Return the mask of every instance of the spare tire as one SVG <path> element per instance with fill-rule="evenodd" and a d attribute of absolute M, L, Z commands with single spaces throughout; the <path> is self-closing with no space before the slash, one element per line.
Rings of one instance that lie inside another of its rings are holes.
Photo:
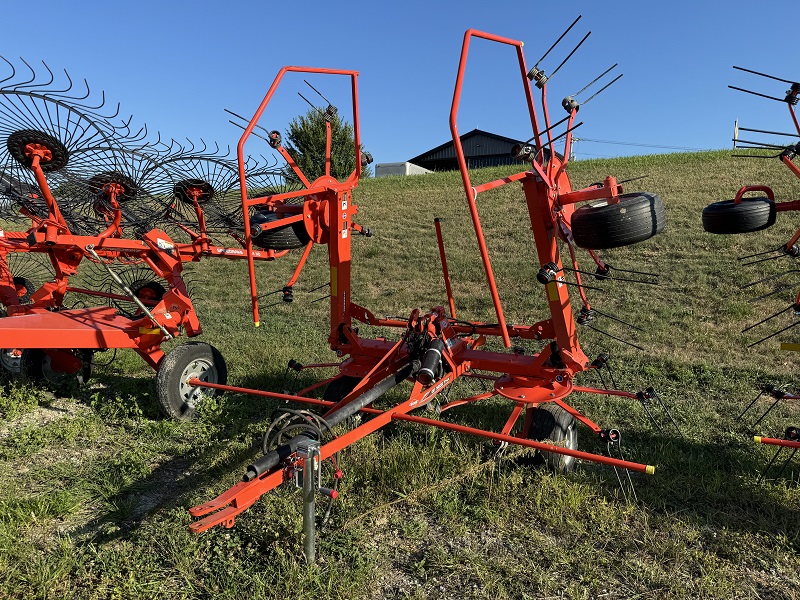
<path fill-rule="evenodd" d="M 610 204 L 606 199 L 591 202 L 575 210 L 571 219 L 572 236 L 577 246 L 588 249 L 606 249 L 626 246 L 646 240 L 661 232 L 665 225 L 665 211 L 661 198 L 656 194 L 644 192 L 619 195 L 619 203 Z"/>
<path fill-rule="evenodd" d="M 753 232 L 765 229 L 774 224 L 776 219 L 776 209 L 774 201 L 764 197 L 757 198 L 744 198 L 738 204 L 733 200 L 726 200 L 713 203 L 704 208 L 702 212 L 702 221 L 703 227 L 706 232 L 717 234 L 733 234 Z"/>
<path fill-rule="evenodd" d="M 256 234 L 252 236 L 252 242 L 262 248 L 270 250 L 289 250 L 303 247 L 311 240 L 307 232 L 303 221 L 291 223 L 285 226 L 267 230 L 260 230 L 260 225 L 278 220 L 277 213 L 270 211 L 263 211 L 254 214 L 250 221 L 251 231 L 257 229 Z"/>

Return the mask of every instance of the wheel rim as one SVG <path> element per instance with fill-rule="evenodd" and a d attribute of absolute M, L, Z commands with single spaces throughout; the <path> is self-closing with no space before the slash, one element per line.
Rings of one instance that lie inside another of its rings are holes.
<path fill-rule="evenodd" d="M 203 399 L 214 395 L 214 391 L 209 389 L 205 389 L 189 385 L 188 380 L 195 378 L 203 382 L 212 383 L 218 383 L 218 373 L 216 367 L 210 360 L 202 359 L 195 359 L 187 365 L 181 374 L 179 394 L 181 398 L 186 404 L 192 408 L 197 408 L 200 403 Z"/>
<path fill-rule="evenodd" d="M 49 383 L 58 386 L 62 385 L 69 376 L 69 374 L 61 371 L 53 370 L 51 357 L 49 355 L 45 354 L 42 359 L 42 367 L 41 369 L 43 378 Z"/>
<path fill-rule="evenodd" d="M 20 351 L 15 349 L 7 348 L 0 350 L 0 366 L 8 372 L 15 376 L 19 376 L 22 371 L 22 356 Z"/>

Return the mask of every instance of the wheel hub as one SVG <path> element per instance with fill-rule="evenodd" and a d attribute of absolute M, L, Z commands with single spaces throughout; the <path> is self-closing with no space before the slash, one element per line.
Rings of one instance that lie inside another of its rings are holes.
<path fill-rule="evenodd" d="M 209 361 L 202 359 L 196 359 L 189 364 L 182 372 L 180 380 L 180 394 L 185 403 L 193 408 L 197 408 L 204 397 L 213 395 L 213 391 L 190 385 L 188 381 L 195 378 L 203 382 L 217 383 L 218 377 L 216 367 Z"/>

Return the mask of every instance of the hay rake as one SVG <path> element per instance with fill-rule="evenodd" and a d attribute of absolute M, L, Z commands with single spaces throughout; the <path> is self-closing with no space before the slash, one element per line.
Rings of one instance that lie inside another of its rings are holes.
<path fill-rule="evenodd" d="M 577 373 L 607 369 L 607 355 L 590 360 L 579 345 L 569 289 L 579 290 L 582 321 L 588 323 L 597 316 L 586 297 L 575 250 L 585 248 L 598 269 L 599 282 L 616 276 L 595 250 L 640 243 L 661 231 L 665 213 L 659 196 L 647 193 L 626 194 L 613 176 L 585 189 L 574 190 L 566 171 L 575 118 L 580 105 L 573 96 L 562 103 L 569 117 L 552 125 L 547 110 L 547 77 L 538 64 L 529 70 L 519 41 L 471 29 L 465 33 L 450 116 L 450 128 L 480 256 L 496 316 L 496 324 L 457 318 L 439 218 L 435 222 L 449 309 L 438 305 L 425 312 L 415 308 L 407 317 L 380 317 L 356 303 L 351 294 L 351 239 L 364 228 L 354 222 L 358 209 L 352 198 L 361 174 L 357 71 L 288 67 L 280 70 L 242 135 L 237 148 L 240 165 L 249 142 L 275 92 L 288 73 L 314 74 L 347 78 L 351 85 L 355 170 L 341 182 L 331 177 L 329 170 L 312 182 L 294 163 L 276 136 L 266 138 L 283 155 L 303 185 L 303 189 L 254 198 L 247 194 L 248 182 L 240 166 L 243 212 L 261 204 L 278 205 L 300 197 L 303 205 L 285 206 L 287 223 L 302 223 L 313 244 L 326 244 L 330 271 L 330 326 L 328 342 L 339 359 L 339 374 L 291 394 L 188 381 L 198 387 L 232 391 L 317 407 L 319 414 L 307 409 L 280 410 L 264 438 L 263 455 L 248 466 L 242 481 L 209 502 L 189 509 L 198 519 L 189 528 L 197 533 L 215 526 L 233 527 L 236 517 L 273 488 L 291 480 L 304 490 L 304 550 L 309 561 L 314 561 L 315 493 L 335 499 L 342 474 L 337 461 L 333 463 L 333 484 L 323 486 L 319 471 L 344 448 L 394 421 L 411 422 L 488 439 L 499 445 L 514 444 L 534 449 L 554 471 L 568 472 L 582 459 L 614 467 L 624 491 L 632 486 L 629 472 L 653 474 L 655 467 L 626 460 L 622 454 L 619 430 L 599 426 L 564 400 L 573 391 L 622 398 L 666 408 L 652 388 L 640 393 L 575 385 Z M 463 80 L 471 41 L 479 38 L 515 49 L 533 136 L 512 151 L 526 171 L 475 186 L 467 167 L 457 124 Z M 521 184 L 536 245 L 535 266 L 530 281 L 542 286 L 550 317 L 529 325 L 506 323 L 476 202 L 478 195 L 509 184 Z M 411 413 L 436 404 L 438 413 L 495 397 L 510 400 L 511 410 L 501 431 L 490 431 Z M 610 447 L 608 456 L 577 450 L 577 422 L 584 424 Z M 456 381 L 485 381 L 488 389 L 440 404 Z M 260 322 L 251 233 L 246 230 L 254 322 Z M 397 339 L 368 339 L 359 335 L 359 326 L 387 328 L 399 331 Z M 384 398 L 388 391 L 405 382 L 412 384 L 410 392 L 394 403 Z M 511 341 L 543 342 L 541 351 L 528 355 Z M 493 352 L 485 347 L 489 337 L 500 341 L 506 350 Z M 559 243 L 568 246 L 571 267 L 563 266 Z M 541 91 L 542 125 L 534 101 L 534 86 Z M 302 365 L 293 360 L 288 367 L 296 371 L 330 365 Z M 330 128 L 327 124 L 326 164 L 330 165 Z M 308 396 L 327 384 L 322 400 Z M 554 142 L 563 138 L 563 154 L 556 153 Z M 554 129 L 565 122 L 565 131 L 555 136 Z M 379 400 L 390 403 L 386 408 L 375 407 Z"/>
<path fill-rule="evenodd" d="M 186 388 L 184 381 L 191 376 L 225 384 L 226 366 L 219 352 L 209 344 L 194 342 L 179 346 L 166 358 L 160 344 L 181 334 L 195 338 L 202 330 L 183 277 L 183 264 L 211 257 L 245 259 L 241 204 L 238 195 L 238 168 L 225 151 L 203 144 L 149 141 L 146 127 L 134 130 L 129 119 L 115 124 L 119 111 L 103 111 L 105 98 L 90 103 L 90 92 L 76 93 L 68 73 L 62 85 L 56 84 L 52 71 L 44 64 L 47 75 L 42 80 L 29 65 L 21 77 L 8 60 L 13 73 L 0 82 L 0 133 L 5 141 L 0 148 L 0 217 L 14 229 L 22 225 L 24 231 L 3 230 L 0 239 L 0 301 L 4 305 L 6 318 L 0 320 L 0 342 L 5 369 L 59 386 L 74 380 L 84 382 L 90 375 L 95 351 L 130 347 L 157 371 L 156 386 L 162 409 L 173 418 L 191 418 L 203 395 L 217 392 Z M 269 247 L 250 253 L 253 260 L 274 260 L 289 251 Z M 244 159 L 243 163 L 258 173 L 273 164 L 265 159 Z M 217 239 L 224 234 L 236 241 L 236 247 L 222 246 Z M 34 268 L 16 272 L 21 263 Z M 266 226 L 278 231 L 280 222 Z"/>
<path fill-rule="evenodd" d="M 777 213 L 800 210 L 800 201 L 776 201 L 774 191 L 768 185 L 750 185 L 741 187 L 734 199 L 712 203 L 703 210 L 702 221 L 705 231 L 716 234 L 739 234 L 764 230 L 776 223 Z M 793 133 L 741 127 L 737 127 L 734 133 L 734 149 L 757 149 L 765 152 L 755 154 L 733 154 L 738 157 L 756 159 L 778 159 L 796 176 L 800 179 L 800 169 L 794 161 L 800 151 L 800 127 L 795 110 L 800 96 L 800 83 L 744 68 L 733 66 L 737 70 L 789 85 L 783 96 L 774 96 L 735 86 L 728 86 L 735 90 L 786 104 L 794 129 Z M 763 331 L 763 327 L 773 327 L 772 331 L 748 345 L 753 347 L 780 336 L 800 324 L 800 291 L 789 305 L 744 328 L 742 332 Z M 761 269 L 766 262 L 800 257 L 800 228 L 782 246 L 740 257 L 740 265 Z M 798 269 L 788 269 L 778 273 L 765 276 L 741 286 L 744 291 L 772 285 L 770 290 L 752 298 L 751 302 L 760 302 L 796 288 L 798 284 L 790 281 Z M 756 435 L 754 439 L 758 443 L 777 446 L 776 452 L 759 477 L 760 482 L 772 467 L 783 449 L 791 449 L 789 456 L 782 464 L 776 477 L 781 476 L 800 446 L 797 427 L 791 426 L 785 429 L 783 438 L 773 438 Z M 753 431 L 780 402 L 797 400 L 798 396 L 783 390 L 772 384 L 761 387 L 759 395 L 737 416 L 737 421 L 742 420 L 763 396 L 771 397 L 774 401 L 749 428 Z M 744 140 L 739 137 L 741 131 L 749 134 L 778 136 L 793 138 L 792 143 L 783 145 L 755 140 Z M 780 349 L 790 351 L 800 351 L 800 343 L 781 342 Z M 751 193 L 765 194 L 757 197 L 744 197 Z M 794 318 L 789 324 L 785 324 L 787 315 Z"/>

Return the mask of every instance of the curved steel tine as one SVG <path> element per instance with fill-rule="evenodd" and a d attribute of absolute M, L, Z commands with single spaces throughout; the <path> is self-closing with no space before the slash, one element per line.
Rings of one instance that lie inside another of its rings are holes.
<path fill-rule="evenodd" d="M 758 284 L 768 281 L 781 278 L 792 273 L 800 273 L 800 269 L 793 269 L 780 273 L 771 275 L 747 284 L 738 289 L 743 290 Z M 752 264 L 751 262 L 747 264 Z"/>
<path fill-rule="evenodd" d="M 747 302 L 754 303 L 769 297 L 783 292 L 792 289 L 797 286 L 791 286 L 787 285 L 779 288 L 771 292 L 755 298 L 751 299 Z"/>
<path fill-rule="evenodd" d="M 585 326 L 599 333 L 607 336 L 620 342 L 633 347 L 642 351 L 644 351 L 644 348 L 613 335 L 603 330 L 594 327 L 590 325 L 586 324 Z"/>
<path fill-rule="evenodd" d="M 0 59 L 1 59 L 10 66 L 12 70 L 11 74 L 7 77 L 1 80 L 0 79 L 0 84 L 4 83 L 9 80 L 13 79 L 16 73 L 16 70 L 13 64 L 7 59 L 4 56 L 0 55 Z"/>
<path fill-rule="evenodd" d="M 600 311 L 593 307 L 594 312 L 600 315 L 613 320 L 627 326 L 632 328 L 638 331 L 644 332 L 644 329 L 630 323 L 628 323 L 614 316 Z"/>
<path fill-rule="evenodd" d="M 28 68 L 31 72 L 31 79 L 14 85 L 11 89 L 15 90 L 21 88 L 19 87 L 24 87 L 28 84 L 34 81 L 36 76 L 35 72 L 25 60 L 20 57 L 22 61 Z"/>
<path fill-rule="evenodd" d="M 780 252 L 783 250 L 784 246 L 780 246 L 780 247 L 767 250 L 759 252 L 753 254 L 740 257 L 737 257 L 737 260 L 741 261 L 742 260 L 747 260 L 747 259 L 766 254 Z"/>
<path fill-rule="evenodd" d="M 763 73 L 752 70 L 745 68 L 739 67 L 734 65 L 733 68 L 739 70 L 750 73 L 755 74 L 767 78 L 790 84 L 796 84 L 797 82 L 792 81 L 780 78 Z"/>
<path fill-rule="evenodd" d="M 754 324 L 749 326 L 742 330 L 742 334 L 743 333 L 760 325 L 776 317 L 793 308 L 795 306 L 792 304 L 778 312 Z"/>
<path fill-rule="evenodd" d="M 36 83 L 32 82 L 28 84 L 22 85 L 17 86 L 17 89 L 43 87 L 45 87 L 53 83 L 54 79 L 54 75 L 48 66 L 44 61 L 41 61 L 50 76 L 50 80 L 48 82 Z M 29 69 L 30 67 L 33 72 L 33 70 L 29 65 Z"/>
<path fill-rule="evenodd" d="M 792 324 L 782 329 L 777 331 L 770 335 L 747 346 L 749 348 L 754 346 L 774 337 L 787 330 L 800 325 L 800 321 Z"/>

